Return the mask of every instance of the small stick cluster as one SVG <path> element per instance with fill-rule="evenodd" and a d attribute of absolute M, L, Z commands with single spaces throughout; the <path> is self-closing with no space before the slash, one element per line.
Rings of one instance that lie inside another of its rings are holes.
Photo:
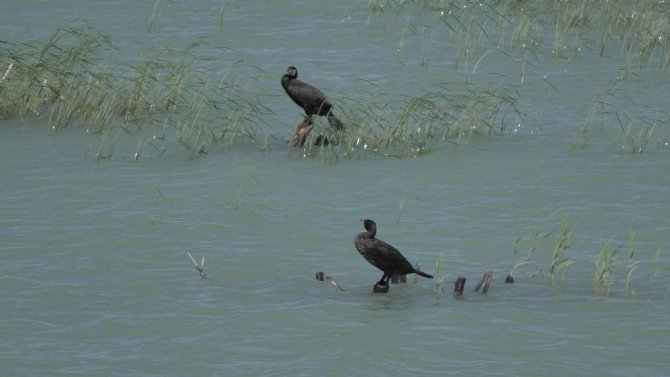
<path fill-rule="evenodd" d="M 199 273 L 202 279 L 206 279 L 207 277 L 205 272 L 204 269 L 205 258 L 203 256 L 200 263 L 197 263 L 195 259 L 191 254 L 190 252 L 187 252 L 187 254 L 190 259 Z"/>
<path fill-rule="evenodd" d="M 315 277 L 317 281 L 321 281 L 328 280 L 338 293 L 339 292 L 343 292 L 344 290 L 334 278 L 330 276 L 324 274 L 324 272 L 320 271 L 315 274 Z"/>

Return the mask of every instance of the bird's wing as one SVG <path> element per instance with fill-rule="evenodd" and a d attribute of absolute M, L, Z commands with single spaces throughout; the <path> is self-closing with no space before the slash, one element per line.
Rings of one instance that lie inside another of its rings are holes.
<path fill-rule="evenodd" d="M 394 269 L 409 263 L 400 252 L 396 248 L 389 244 L 381 240 L 377 239 L 373 239 L 374 245 L 374 250 L 376 250 L 377 258 L 382 264 L 382 269 Z"/>
<path fill-rule="evenodd" d="M 312 106 L 316 107 L 330 105 L 324 93 L 317 88 L 313 86 L 296 79 L 293 79 L 291 83 L 289 95 L 297 104 L 308 103 Z"/>

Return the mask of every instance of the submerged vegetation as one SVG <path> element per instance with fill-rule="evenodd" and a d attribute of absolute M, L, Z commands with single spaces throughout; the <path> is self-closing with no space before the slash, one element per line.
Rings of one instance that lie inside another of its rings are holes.
<path fill-rule="evenodd" d="M 527 68 L 541 61 L 542 55 L 575 63 L 585 54 L 620 59 L 620 69 L 610 87 L 588 107 L 584 123 L 574 131 L 571 144 L 574 150 L 590 145 L 592 132 L 613 124 L 619 136 L 609 145 L 620 152 L 641 153 L 653 146 L 667 150 L 670 146 L 670 113 L 663 107 L 635 103 L 633 98 L 621 98 L 618 90 L 636 70 L 655 70 L 664 75 L 670 66 L 670 9 L 664 1 L 558 1 L 546 2 L 507 0 L 482 3 L 469 0 L 368 0 L 367 11 L 369 23 L 390 15 L 399 32 L 398 55 L 420 43 L 421 65 L 430 65 L 437 48 L 453 47 L 453 68 L 465 78 L 461 86 L 436 83 L 422 94 L 392 103 L 370 103 L 354 97 L 338 102 L 348 131 L 339 133 L 319 126 L 303 148 L 290 154 L 329 160 L 347 159 L 370 153 L 386 156 L 420 156 L 441 142 L 459 144 L 477 135 L 503 135 L 528 120 L 521 107 Z M 148 156 L 160 156 L 173 145 L 186 149 L 191 158 L 242 143 L 254 143 L 264 152 L 272 149 L 265 116 L 272 112 L 249 87 L 248 76 L 236 76 L 234 65 L 244 65 L 244 59 L 229 64 L 223 73 L 215 57 L 201 53 L 205 41 L 195 41 L 179 50 L 154 48 L 132 62 L 119 61 L 116 43 L 87 24 L 63 29 L 44 39 L 31 42 L 0 41 L 0 110 L 5 118 L 46 121 L 53 131 L 75 125 L 85 130 L 95 145 L 96 159 L 112 157 L 117 141 L 130 135 L 136 142 L 126 157 L 133 160 Z M 480 82 L 477 75 L 493 53 L 514 63 L 520 77 L 509 82 Z M 640 110 L 638 114 L 628 114 L 617 109 L 621 100 Z M 157 2 L 146 29 L 150 33 L 155 31 Z M 218 27 L 223 28 L 223 8 Z M 548 86 L 558 89 L 545 77 Z"/>

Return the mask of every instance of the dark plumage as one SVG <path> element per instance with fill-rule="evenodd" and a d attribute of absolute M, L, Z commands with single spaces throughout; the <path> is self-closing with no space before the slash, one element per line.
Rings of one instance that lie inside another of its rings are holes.
<path fill-rule="evenodd" d="M 310 117 L 315 114 L 321 116 L 326 116 L 330 125 L 336 129 L 343 129 L 344 127 L 340 120 L 336 118 L 332 111 L 332 104 L 320 90 L 315 87 L 297 79 L 298 73 L 296 67 L 290 66 L 282 77 L 281 84 L 288 95 L 295 103 L 303 109 L 308 117 Z"/>
<path fill-rule="evenodd" d="M 416 269 L 412 265 L 397 249 L 383 241 L 375 238 L 376 234 L 376 224 L 373 220 L 367 219 L 364 222 L 365 232 L 361 232 L 354 238 L 354 244 L 359 253 L 370 263 L 382 271 L 383 275 L 377 285 L 382 286 L 387 286 L 390 278 L 394 275 L 402 275 L 414 273 L 427 278 L 432 278 L 434 277 Z"/>

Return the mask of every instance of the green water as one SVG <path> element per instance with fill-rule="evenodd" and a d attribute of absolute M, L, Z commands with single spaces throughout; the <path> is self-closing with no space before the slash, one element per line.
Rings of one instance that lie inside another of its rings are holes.
<path fill-rule="evenodd" d="M 437 81 L 462 85 L 463 73 L 453 69 L 454 47 L 436 37 L 428 65 L 422 65 L 424 33 L 406 34 L 401 54 L 396 53 L 403 30 L 390 12 L 369 19 L 363 3 L 347 2 L 317 6 L 310 2 L 243 2 L 227 8 L 220 24 L 221 3 L 206 0 L 184 5 L 161 1 L 154 31 L 146 31 L 155 3 L 109 2 L 93 6 L 78 2 L 9 1 L 1 7 L 0 28 L 6 40 L 23 41 L 51 34 L 82 19 L 115 39 L 122 57 L 132 60 L 149 47 L 178 46 L 196 38 L 207 39 L 222 65 L 243 56 L 246 66 L 256 65 L 266 72 L 250 78 L 245 93 L 258 91 L 258 98 L 275 113 L 264 115 L 271 148 L 263 152 L 253 141 L 193 160 L 176 145 L 163 154 L 129 162 L 136 140 L 120 141 L 111 160 L 95 161 L 99 140 L 77 128 L 51 133 L 45 120 L 4 119 L 0 128 L 0 290 L 0 374 L 10 376 L 94 375 L 98 376 L 371 375 L 608 375 L 612 376 L 665 375 L 670 365 L 668 222 L 670 201 L 667 147 L 662 137 L 654 139 L 643 153 L 620 152 L 623 143 L 618 125 L 605 124 L 574 141 L 594 99 L 617 80 L 619 60 L 589 52 L 576 61 L 542 56 L 527 69 L 519 107 L 526 116 L 503 136 L 475 136 L 460 144 L 436 141 L 420 158 L 389 158 L 372 154 L 337 162 L 289 155 L 285 144 L 301 115 L 279 87 L 279 79 L 288 65 L 297 65 L 303 77 L 338 99 L 393 101 L 420 94 Z M 441 257 L 445 293 L 433 294 L 434 279 L 393 286 L 388 294 L 372 294 L 372 285 L 382 275 L 355 252 L 352 237 L 362 229 L 360 218 L 376 219 L 379 237 L 399 248 L 409 260 L 431 273 Z M 667 109 L 667 72 L 633 71 L 614 100 L 621 115 L 631 119 Z M 475 80 L 491 83 L 518 80 L 519 66 L 493 52 L 481 60 Z M 616 254 L 609 297 L 594 289 L 595 263 L 607 240 Z M 565 255 L 572 263 L 551 279 L 550 264 L 563 224 L 572 231 Z M 517 266 L 514 285 L 502 282 L 514 264 L 526 261 L 534 229 L 540 239 L 529 266 Z M 471 291 L 487 269 L 495 271 L 492 287 L 486 296 Z M 464 298 L 454 300 L 450 291 L 457 275 L 468 277 Z M 201 280 L 185 253 L 204 258 L 208 280 Z M 317 270 L 335 277 L 345 292 L 313 279 Z M 638 260 L 637 266 L 627 287 L 628 267 Z M 635 254 L 628 260 L 628 243 L 632 238 Z M 417 25 L 434 21 L 414 15 Z"/>

